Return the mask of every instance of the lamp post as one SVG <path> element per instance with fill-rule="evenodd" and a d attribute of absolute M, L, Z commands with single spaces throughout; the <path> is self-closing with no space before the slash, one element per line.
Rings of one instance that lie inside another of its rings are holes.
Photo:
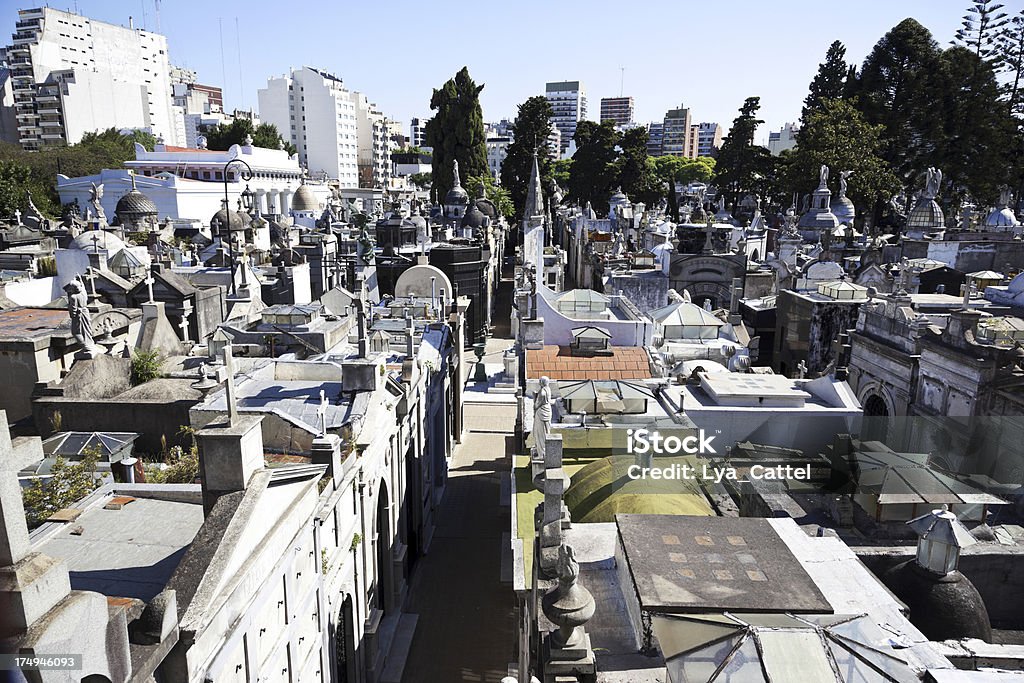
<path fill-rule="evenodd" d="M 236 265 L 233 246 L 232 229 L 230 218 L 228 174 L 228 168 L 234 164 L 241 164 L 245 169 L 239 169 L 239 175 L 247 184 L 254 176 L 251 168 L 246 161 L 236 158 L 225 163 L 223 167 L 222 176 L 224 187 L 224 226 L 219 226 L 226 230 L 228 242 L 228 253 L 231 266 L 231 292 L 233 296 L 237 296 L 237 290 L 235 281 Z M 243 208 L 247 211 L 251 210 L 253 206 L 253 194 L 246 183 L 246 188 L 241 194 Z M 241 228 L 241 217 L 239 219 Z"/>

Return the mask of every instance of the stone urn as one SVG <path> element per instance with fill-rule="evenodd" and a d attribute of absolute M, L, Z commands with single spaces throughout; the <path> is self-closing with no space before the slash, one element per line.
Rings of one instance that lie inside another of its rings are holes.
<path fill-rule="evenodd" d="M 579 566 L 571 547 L 563 544 L 559 549 L 559 556 L 557 568 L 558 585 L 551 589 L 542 599 L 542 608 L 546 617 L 560 628 L 551 634 L 551 645 L 560 649 L 580 647 L 584 641 L 584 635 L 582 627 L 595 614 L 595 601 L 590 592 L 578 583 Z"/>

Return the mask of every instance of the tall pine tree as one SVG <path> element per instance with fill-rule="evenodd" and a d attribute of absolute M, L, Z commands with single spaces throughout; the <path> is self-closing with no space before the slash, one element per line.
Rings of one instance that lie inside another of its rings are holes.
<path fill-rule="evenodd" d="M 757 127 L 764 122 L 756 117 L 760 106 L 760 97 L 749 97 L 745 101 L 728 134 L 724 139 L 716 161 L 715 183 L 719 191 L 725 194 L 728 205 L 735 205 L 739 197 L 746 193 L 759 189 L 760 181 L 771 162 L 771 158 L 768 148 L 755 144 L 754 139 Z"/>
<path fill-rule="evenodd" d="M 847 79 L 849 75 L 849 66 L 845 60 L 846 49 L 841 41 L 836 40 L 831 44 L 826 53 L 825 61 L 819 65 L 818 71 L 810 85 L 808 95 L 804 102 L 801 120 L 806 120 L 810 112 L 819 109 L 823 100 L 843 98 L 847 93 Z"/>
<path fill-rule="evenodd" d="M 432 191 L 440 202 L 453 185 L 453 174 L 452 161 L 458 159 L 461 179 L 488 173 L 485 134 L 479 95 L 484 86 L 475 84 L 465 66 L 457 74 L 440 88 L 433 91 L 430 106 L 436 113 L 427 123 L 425 128 L 426 144 L 433 148 L 432 167 Z"/>

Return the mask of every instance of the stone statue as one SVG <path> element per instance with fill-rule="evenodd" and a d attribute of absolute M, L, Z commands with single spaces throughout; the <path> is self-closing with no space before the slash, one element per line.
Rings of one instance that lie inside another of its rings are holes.
<path fill-rule="evenodd" d="M 926 200 L 934 200 L 939 193 L 942 180 L 942 174 L 941 170 L 930 166 L 927 172 L 927 176 L 926 183 L 922 198 Z"/>
<path fill-rule="evenodd" d="M 797 366 L 797 379 L 804 379 L 807 373 L 808 367 L 805 361 L 801 360 Z"/>
<path fill-rule="evenodd" d="M 81 276 L 78 276 L 64 287 L 68 301 L 68 310 L 70 318 L 72 336 L 81 344 L 83 357 L 90 358 L 94 357 L 96 350 L 93 334 L 91 317 L 88 307 L 88 298 Z"/>
<path fill-rule="evenodd" d="M 553 649 L 585 647 L 589 651 L 589 641 L 582 628 L 594 615 L 596 606 L 592 593 L 578 583 L 579 566 L 571 546 L 563 544 L 559 548 L 559 554 L 556 567 L 558 582 L 542 599 L 542 608 L 546 617 L 559 628 L 550 635 L 550 643 Z"/>
<path fill-rule="evenodd" d="M 533 434 L 535 442 L 535 451 L 537 459 L 543 461 L 545 456 L 546 442 L 547 437 L 550 432 L 551 418 L 552 418 L 550 380 L 547 376 L 542 376 L 539 381 L 540 386 L 535 395 L 533 408 L 534 412 Z"/>
<path fill-rule="evenodd" d="M 827 189 L 827 185 L 829 176 L 829 169 L 827 165 L 822 165 L 820 168 L 820 173 L 819 190 L 823 189 Z"/>
<path fill-rule="evenodd" d="M 317 409 L 317 413 L 319 420 L 319 431 L 318 436 L 322 437 L 326 436 L 327 432 L 326 419 L 327 421 L 327 412 L 329 403 L 324 389 L 320 389 L 320 404 Z"/>
<path fill-rule="evenodd" d="M 104 184 L 96 185 L 96 183 L 91 183 L 90 195 L 89 202 L 97 219 L 101 225 L 105 225 L 107 221 L 104 210 L 100 202 L 104 193 Z"/>
<path fill-rule="evenodd" d="M 1012 202 L 1012 193 L 1009 187 L 1004 184 L 1000 189 L 1000 195 L 998 205 L 1000 209 L 1009 207 Z"/>
<path fill-rule="evenodd" d="M 846 170 L 840 172 L 840 184 L 839 197 L 846 197 L 847 189 L 847 180 L 853 173 L 853 171 Z"/>
<path fill-rule="evenodd" d="M 360 231 L 357 240 L 357 257 L 359 265 L 371 265 L 375 262 L 374 247 L 374 242 L 368 231 L 369 216 L 362 212 L 354 216 L 354 221 L 358 226 Z"/>

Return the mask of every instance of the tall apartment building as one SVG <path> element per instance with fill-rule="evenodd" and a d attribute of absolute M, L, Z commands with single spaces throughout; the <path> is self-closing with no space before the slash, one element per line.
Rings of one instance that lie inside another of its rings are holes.
<path fill-rule="evenodd" d="M 418 118 L 411 118 L 410 127 L 410 133 L 409 137 L 411 146 L 423 148 L 427 147 L 426 142 L 426 125 L 428 119 Z"/>
<path fill-rule="evenodd" d="M 700 157 L 715 156 L 722 143 L 723 133 L 722 126 L 714 122 L 702 122 L 697 126 L 696 135 L 696 156 Z"/>
<path fill-rule="evenodd" d="M 31 151 L 46 146 L 78 143 L 85 133 L 114 127 L 146 129 L 163 138 L 169 144 L 179 144 L 181 112 L 173 108 L 169 74 L 167 39 L 162 35 L 143 30 L 96 21 L 80 15 L 47 7 L 19 11 L 12 43 L 0 50 L 0 61 L 9 64 L 14 114 L 17 120 L 17 136 L 10 140 Z"/>
<path fill-rule="evenodd" d="M 664 132 L 664 124 L 660 122 L 650 122 L 647 127 L 649 138 L 647 148 L 648 156 L 661 156 Z"/>
<path fill-rule="evenodd" d="M 386 116 L 363 94 L 358 92 L 352 92 L 356 105 L 357 151 L 357 162 L 359 178 L 359 187 L 368 188 L 387 188 L 391 173 L 390 152 L 394 150 L 388 139 L 388 128 Z"/>
<path fill-rule="evenodd" d="M 793 123 L 788 122 L 777 132 L 769 132 L 768 149 L 773 156 L 779 156 L 783 151 L 794 148 L 798 145 L 796 137 L 800 127 Z"/>
<path fill-rule="evenodd" d="M 620 97 L 602 98 L 600 104 L 600 122 L 612 121 L 618 126 L 628 126 L 633 123 L 634 111 L 634 99 L 630 96 Z"/>
<path fill-rule="evenodd" d="M 308 67 L 291 70 L 290 75 L 269 79 L 267 87 L 258 91 L 260 119 L 275 125 L 282 136 L 286 136 L 297 149 L 300 161 L 310 173 L 326 172 L 329 177 L 337 179 L 341 187 L 359 187 L 359 143 L 357 106 L 360 96 L 345 88 L 342 79 L 326 72 Z"/>
<path fill-rule="evenodd" d="M 689 157 L 691 150 L 690 144 L 691 126 L 689 109 L 681 106 L 666 112 L 663 123 L 661 154 L 682 157 Z"/>
<path fill-rule="evenodd" d="M 553 110 L 552 124 L 559 130 L 561 135 L 559 152 L 564 153 L 575 133 L 577 123 L 587 118 L 587 97 L 583 86 L 580 81 L 547 82 L 545 95 Z"/>

